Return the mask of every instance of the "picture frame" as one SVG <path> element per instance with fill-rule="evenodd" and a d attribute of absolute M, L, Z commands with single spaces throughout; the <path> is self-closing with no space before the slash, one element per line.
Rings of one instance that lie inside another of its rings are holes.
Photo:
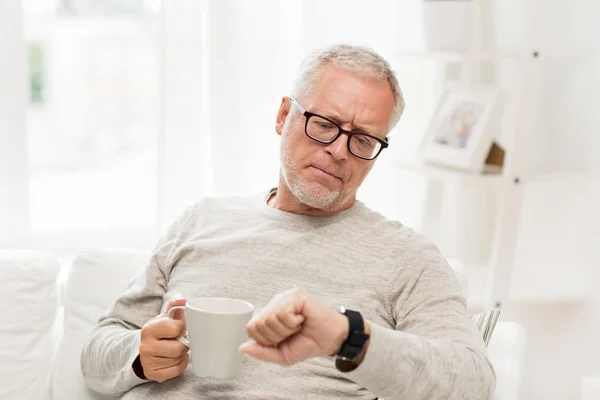
<path fill-rule="evenodd" d="M 499 108 L 500 93 L 498 88 L 490 85 L 474 85 L 450 84 L 445 86 L 439 100 L 426 132 L 421 142 L 420 151 L 421 158 L 424 163 L 447 167 L 473 173 L 483 173 L 485 161 L 494 141 L 496 125 L 494 126 Z"/>

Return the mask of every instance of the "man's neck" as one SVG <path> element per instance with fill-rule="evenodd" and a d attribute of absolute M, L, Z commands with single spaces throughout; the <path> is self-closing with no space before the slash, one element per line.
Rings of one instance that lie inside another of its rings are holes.
<path fill-rule="evenodd" d="M 353 199 L 345 205 L 332 210 L 323 210 L 311 207 L 299 201 L 291 192 L 284 183 L 280 182 L 279 186 L 273 194 L 267 199 L 267 203 L 269 206 L 279 210 L 297 214 L 320 216 L 331 216 L 350 208 L 354 205 L 355 198 L 351 198 Z"/>

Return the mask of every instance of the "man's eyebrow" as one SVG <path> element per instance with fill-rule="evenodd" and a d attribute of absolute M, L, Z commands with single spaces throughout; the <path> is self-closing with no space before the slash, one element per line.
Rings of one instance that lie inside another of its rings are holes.
<path fill-rule="evenodd" d="M 373 128 L 362 125 L 352 124 L 353 128 L 357 128 L 359 132 L 366 133 L 373 136 L 378 137 L 379 132 L 378 132 L 374 129 Z M 326 118 L 331 120 L 339 125 L 342 125 L 343 123 L 342 119 L 338 115 L 333 112 L 326 112 L 322 115 Z"/>

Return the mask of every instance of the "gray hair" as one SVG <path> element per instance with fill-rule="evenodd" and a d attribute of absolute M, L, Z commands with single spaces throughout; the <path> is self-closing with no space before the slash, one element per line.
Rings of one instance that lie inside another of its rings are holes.
<path fill-rule="evenodd" d="M 405 108 L 404 98 L 397 79 L 389 63 L 372 49 L 360 46 L 341 44 L 331 46 L 320 49 L 308 55 L 301 64 L 293 86 L 292 95 L 296 97 L 309 94 L 323 67 L 328 64 L 365 76 L 381 81 L 388 81 L 394 97 L 394 109 L 388 125 L 388 133 L 397 124 Z"/>

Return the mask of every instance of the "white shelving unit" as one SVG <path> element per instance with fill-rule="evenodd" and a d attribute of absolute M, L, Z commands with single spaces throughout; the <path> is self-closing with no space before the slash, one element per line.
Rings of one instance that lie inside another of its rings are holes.
<path fill-rule="evenodd" d="M 510 289 L 510 300 L 515 303 L 523 306 L 546 305 L 552 305 L 578 303 L 585 301 L 588 296 L 588 290 L 585 282 L 580 275 L 576 274 L 573 270 L 559 270 L 551 269 L 534 273 L 532 270 L 521 274 L 517 272 L 513 284 Z"/>
<path fill-rule="evenodd" d="M 454 62 L 458 63 L 469 62 L 493 62 L 495 63 L 508 60 L 522 60 L 533 55 L 536 51 L 539 56 L 543 55 L 545 59 L 562 59 L 566 58 L 579 59 L 587 59 L 599 53 L 600 49 L 591 49 L 585 52 L 579 51 L 575 51 L 570 49 L 547 51 L 533 49 L 530 51 L 515 51 L 511 52 L 503 51 L 494 51 L 488 52 L 484 51 L 472 52 L 432 51 L 420 50 L 402 50 L 397 52 L 397 56 L 405 59 L 410 58 L 440 62 Z"/>
<path fill-rule="evenodd" d="M 450 181 L 473 182 L 485 184 L 496 184 L 502 180 L 502 172 L 500 167 L 490 165 L 485 167 L 482 174 L 469 173 L 464 171 L 441 167 L 427 164 L 416 159 L 414 160 L 400 160 L 396 163 L 396 167 L 423 175 L 435 180 Z"/>
<path fill-rule="evenodd" d="M 495 307 L 500 308 L 507 302 L 523 305 L 566 304 L 584 302 L 588 293 L 585 282 L 572 269 L 553 270 L 551 277 L 539 279 L 546 272 L 534 267 L 535 273 L 523 274 L 513 270 L 524 183 L 537 177 L 533 171 L 527 171 L 526 160 L 535 150 L 532 145 L 532 134 L 535 130 L 536 115 L 541 85 L 541 67 L 546 56 L 544 52 L 533 49 L 527 52 L 435 52 L 413 51 L 399 52 L 398 57 L 430 60 L 442 64 L 446 69 L 449 64 L 460 65 L 468 72 L 475 71 L 480 63 L 492 64 L 509 59 L 520 63 L 523 72 L 520 92 L 509 98 L 506 107 L 516 107 L 514 120 L 508 132 L 503 132 L 505 159 L 502 169 L 486 169 L 483 174 L 474 174 L 425 164 L 416 159 L 397 161 L 397 167 L 420 174 L 428 179 L 423 217 L 423 229 L 435 231 L 440 211 L 444 184 L 460 184 L 493 185 L 498 194 L 492 247 L 488 265 L 479 267 L 487 274 L 487 289 L 475 288 L 469 300 L 471 310 Z M 567 52 L 550 54 L 549 57 L 584 57 L 590 54 Z M 472 81 L 467 73 L 461 73 L 461 80 Z M 555 174 L 541 176 L 542 179 L 552 179 Z M 534 287 L 526 282 L 536 282 Z"/>

